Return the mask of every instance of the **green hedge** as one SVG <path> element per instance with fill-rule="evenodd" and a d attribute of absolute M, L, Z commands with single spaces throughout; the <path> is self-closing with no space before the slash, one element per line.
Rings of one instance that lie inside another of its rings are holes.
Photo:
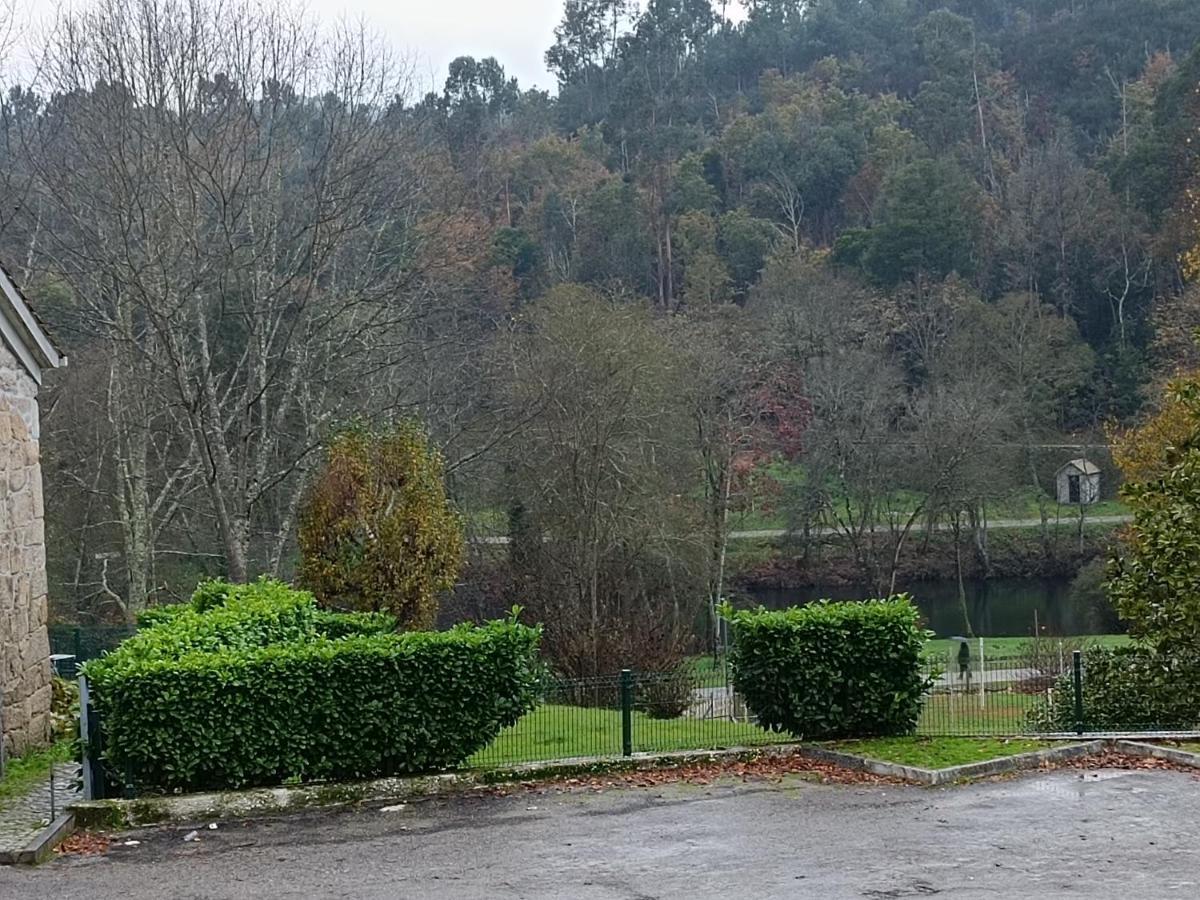
<path fill-rule="evenodd" d="M 162 617 L 121 644 L 117 651 L 90 665 L 98 673 L 108 667 L 120 665 L 135 658 L 177 657 L 190 652 L 246 649 L 274 644 L 307 640 L 317 636 L 318 611 L 312 595 L 275 581 L 261 580 L 233 587 L 222 606 L 206 606 L 205 611 L 199 612 L 190 604 L 182 604 L 175 613 Z"/>
<path fill-rule="evenodd" d="M 902 735 L 914 731 L 931 681 L 922 674 L 921 652 L 929 634 L 920 627 L 917 608 L 903 595 L 889 600 L 839 603 L 822 602 L 782 611 L 734 611 L 726 607 L 724 614 L 731 624 L 733 640 L 731 659 L 734 686 L 764 728 L 810 739 Z"/>
<path fill-rule="evenodd" d="M 312 608 L 311 625 L 315 634 L 336 638 L 394 632 L 397 626 L 395 615 L 379 612 L 340 612 L 317 608 L 309 593 L 296 590 L 277 582 L 264 578 L 247 584 L 234 584 L 217 579 L 201 582 L 188 602 L 150 608 L 138 615 L 138 627 L 145 630 L 182 620 L 192 622 L 187 627 L 193 630 L 210 630 L 208 623 L 221 632 L 227 632 L 229 627 L 218 618 L 210 618 L 207 613 L 233 605 L 235 619 L 240 620 L 255 614 L 254 609 L 265 609 L 272 618 L 281 605 L 296 604 L 307 609 Z M 309 616 L 305 612 L 302 626 L 307 632 Z M 200 619 L 189 619 L 188 613 L 200 614 Z"/>
<path fill-rule="evenodd" d="M 1163 730 L 1193 730 L 1200 726 L 1200 659 L 1184 660 L 1165 657 L 1148 648 L 1130 646 L 1117 648 L 1093 647 L 1084 650 L 1082 683 L 1083 727 L 1085 731 Z M 1074 699 L 1073 673 L 1068 672 L 1057 680 L 1049 696 L 1039 701 L 1027 714 L 1032 730 L 1054 732 L 1071 732 L 1077 729 Z"/>
<path fill-rule="evenodd" d="M 392 618 L 321 613 L 309 595 L 272 582 L 258 582 L 201 614 L 191 608 L 136 635 L 109 655 L 84 667 L 103 726 L 106 762 L 115 777 L 139 790 L 201 790 L 276 784 L 295 779 L 359 778 L 433 771 L 459 765 L 535 705 L 541 668 L 537 652 L 540 631 L 508 621 L 480 627 L 462 626 L 443 632 L 377 633 L 395 625 Z"/>

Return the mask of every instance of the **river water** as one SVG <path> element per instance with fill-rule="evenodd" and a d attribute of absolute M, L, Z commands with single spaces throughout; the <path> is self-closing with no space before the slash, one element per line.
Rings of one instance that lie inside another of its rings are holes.
<path fill-rule="evenodd" d="M 1065 635 L 1082 635 L 1095 633 L 1086 612 L 1074 608 L 1069 598 L 1070 579 L 1030 578 L 1001 578 L 966 582 L 967 611 L 974 633 L 983 637 L 1026 636 L 1034 634 L 1035 617 L 1042 634 Z M 966 633 L 956 580 L 918 582 L 900 588 L 910 594 L 926 620 L 926 626 L 939 637 L 950 637 Z M 798 589 L 756 588 L 746 592 L 750 600 L 773 610 L 820 599 L 857 600 L 872 596 L 867 592 L 853 587 L 817 585 Z"/>

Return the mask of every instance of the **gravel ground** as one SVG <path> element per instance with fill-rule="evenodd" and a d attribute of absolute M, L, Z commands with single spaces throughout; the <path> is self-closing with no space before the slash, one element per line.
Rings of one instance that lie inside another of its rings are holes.
<path fill-rule="evenodd" d="M 910 896 L 1071 898 L 1196 897 L 1200 890 L 1195 848 L 1200 841 L 1200 784 L 1195 775 L 1177 771 L 1067 768 L 1013 779 L 937 789 L 888 784 L 818 784 L 800 774 L 769 780 L 725 778 L 710 782 L 537 789 L 412 804 L 398 808 L 349 810 L 203 828 L 197 841 L 183 841 L 187 828 L 163 828 L 116 836 L 107 856 L 65 856 L 35 870 L 0 870 L 0 898 L 78 897 L 103 898 L 581 898 L 897 898 Z"/>

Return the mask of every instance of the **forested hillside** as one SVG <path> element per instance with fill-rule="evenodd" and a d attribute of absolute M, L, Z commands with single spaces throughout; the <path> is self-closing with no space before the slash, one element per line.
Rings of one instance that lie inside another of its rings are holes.
<path fill-rule="evenodd" d="M 452 490 L 474 529 L 511 534 L 505 567 L 474 588 L 533 604 L 562 625 L 547 640 L 593 642 L 554 653 L 596 657 L 600 621 L 650 621 L 665 654 L 698 603 L 724 592 L 729 531 L 738 523 L 777 522 L 842 534 L 867 584 L 886 591 L 917 532 L 940 521 L 986 571 L 988 519 L 1050 516 L 1054 468 L 1076 455 L 1105 459 L 1106 427 L 1136 419 L 1164 375 L 1198 360 L 1190 332 L 1200 324 L 1200 23 L 1193 0 L 751 0 L 735 25 L 710 0 L 567 0 L 547 62 L 559 81 L 556 94 L 523 90 L 495 59 L 456 59 L 440 92 L 415 93 L 402 60 L 354 29 L 204 0 L 103 0 L 90 12 L 65 12 L 32 79 L 9 72 L 3 110 L 0 252 L 72 359 L 43 402 L 52 598 L 60 616 L 117 619 L 171 596 L 203 572 L 291 572 L 297 509 L 328 436 L 347 422 L 420 418 L 444 450 Z"/>

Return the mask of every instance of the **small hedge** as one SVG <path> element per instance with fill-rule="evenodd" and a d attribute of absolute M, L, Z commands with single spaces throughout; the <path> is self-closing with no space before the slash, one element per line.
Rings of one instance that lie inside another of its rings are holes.
<path fill-rule="evenodd" d="M 1092 647 L 1084 650 L 1082 683 L 1083 727 L 1085 731 L 1162 730 L 1192 730 L 1200 726 L 1200 659 L 1185 660 L 1165 657 L 1148 648 L 1131 646 L 1118 648 Z M 1039 701 L 1027 714 L 1031 730 L 1047 732 L 1071 732 L 1077 729 L 1074 699 L 1073 673 L 1068 672 L 1057 680 L 1048 697 Z"/>
<path fill-rule="evenodd" d="M 191 608 L 136 635 L 111 654 L 84 666 L 103 725 L 106 763 L 117 778 L 140 791 L 204 790 L 276 784 L 291 780 L 362 778 L 433 771 L 459 765 L 535 705 L 541 669 L 537 654 L 540 631 L 508 621 L 441 632 L 380 633 L 395 626 L 392 617 L 319 612 L 310 595 L 270 581 L 241 587 L 222 604 L 200 614 Z"/>
<path fill-rule="evenodd" d="M 788 732 L 799 738 L 812 739 L 904 735 L 915 730 L 930 680 L 922 675 L 921 652 L 929 634 L 920 627 L 918 612 L 905 595 L 888 600 L 844 603 L 822 602 L 782 611 L 723 611 L 732 628 L 733 646 L 731 653 L 734 686 L 765 729 Z"/>

